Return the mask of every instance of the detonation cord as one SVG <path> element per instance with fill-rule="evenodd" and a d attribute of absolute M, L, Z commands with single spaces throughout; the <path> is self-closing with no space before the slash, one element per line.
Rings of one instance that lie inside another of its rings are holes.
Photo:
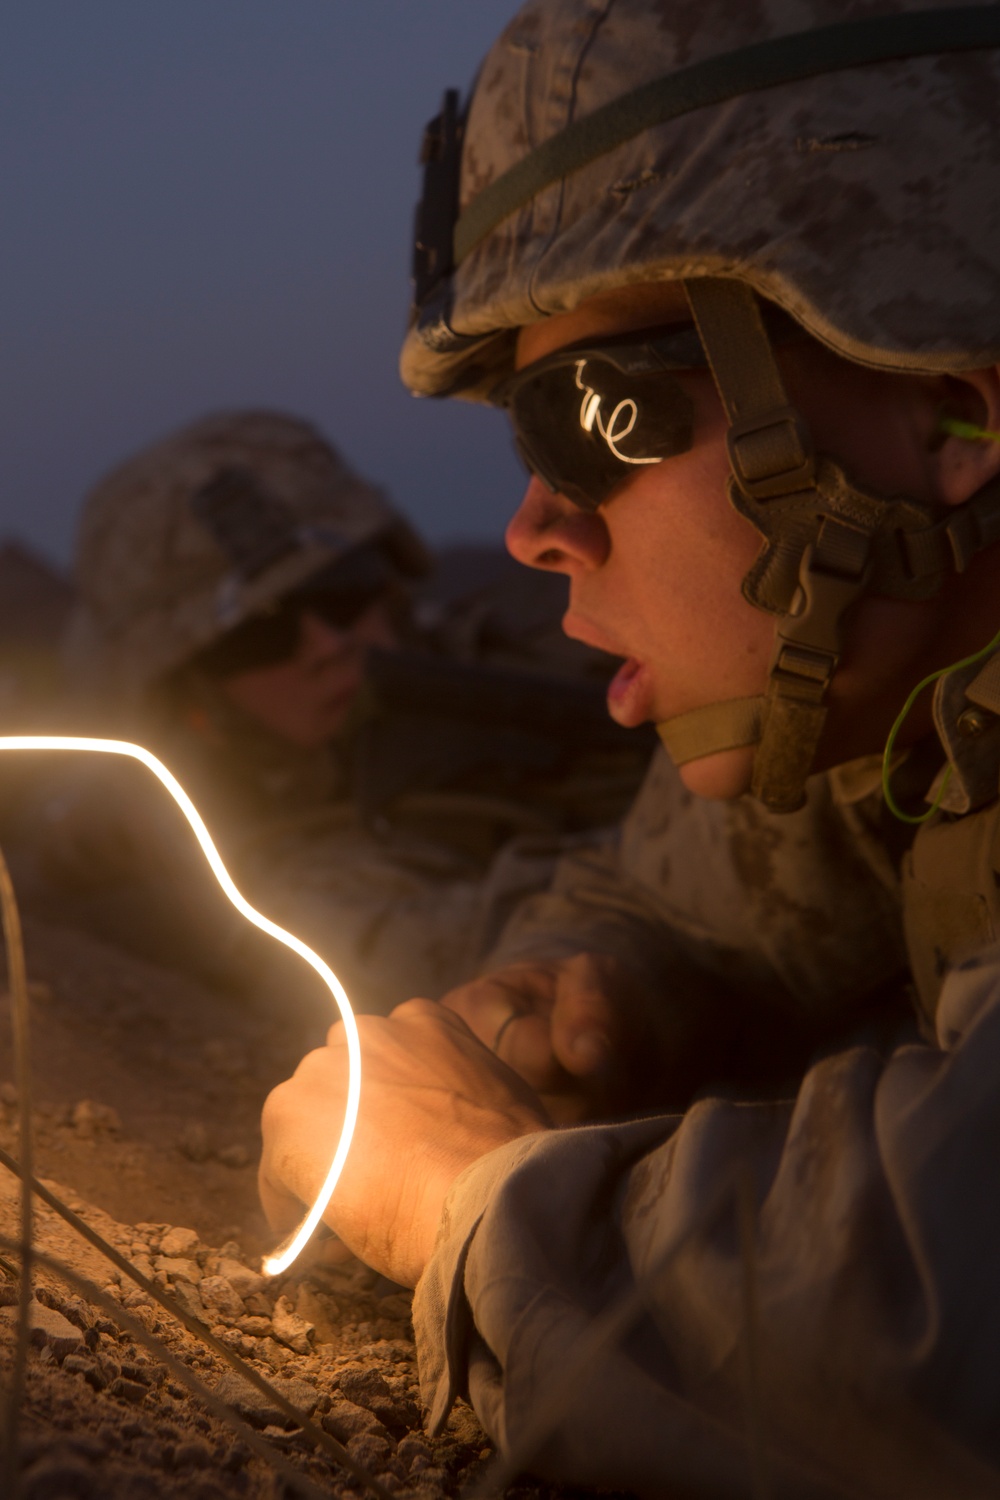
<path fill-rule="evenodd" d="M 32 1102 L 30 1055 L 30 1011 L 22 928 L 15 894 L 5 857 L 0 850 L 0 898 L 11 1008 L 16 1087 L 18 1091 L 20 1148 L 24 1168 L 21 1178 L 18 1304 L 14 1355 L 7 1381 L 6 1400 L 0 1444 L 0 1494 L 15 1500 L 20 1488 L 18 1478 L 18 1420 L 24 1385 L 29 1338 L 29 1311 L 32 1298 L 32 1272 L 33 1238 L 31 1176 L 33 1169 Z"/>
<path fill-rule="evenodd" d="M 309 946 L 254 909 L 237 888 L 223 862 L 202 817 L 184 788 L 162 762 L 144 747 L 126 741 L 78 736 L 0 735 L 0 751 L 69 751 L 115 755 L 137 760 L 148 768 L 172 797 L 190 827 L 215 878 L 230 902 L 248 922 L 297 954 L 320 976 L 332 995 L 345 1028 L 349 1067 L 347 1098 L 340 1138 L 330 1168 L 314 1203 L 297 1229 L 262 1263 L 265 1274 L 274 1276 L 286 1271 L 300 1253 L 323 1217 L 348 1155 L 356 1123 L 360 1096 L 361 1072 L 360 1044 L 355 1018 L 345 990 L 329 966 Z"/>
<path fill-rule="evenodd" d="M 882 757 L 882 789 L 884 800 L 889 810 L 899 821 L 912 825 L 919 825 L 928 821 L 940 808 L 952 775 L 952 765 L 948 766 L 943 775 L 933 803 L 924 813 L 917 815 L 907 814 L 898 807 L 891 790 L 890 779 L 891 762 L 896 740 L 920 693 L 946 675 L 973 665 L 1000 648 L 1000 632 L 985 647 L 963 659 L 946 667 L 939 669 L 922 679 L 909 694 L 889 733 Z"/>

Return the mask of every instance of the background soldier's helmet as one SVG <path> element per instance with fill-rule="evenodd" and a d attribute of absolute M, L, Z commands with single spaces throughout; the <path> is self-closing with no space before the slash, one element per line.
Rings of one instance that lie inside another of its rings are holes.
<path fill-rule="evenodd" d="M 140 451 L 99 482 L 86 498 L 79 529 L 75 572 L 81 603 L 70 630 L 68 652 L 72 664 L 112 695 L 134 696 L 250 617 L 361 545 L 374 544 L 383 549 L 401 578 L 426 572 L 429 556 L 415 531 L 377 489 L 357 476 L 315 428 L 302 420 L 270 411 L 211 415 Z"/>
<path fill-rule="evenodd" d="M 703 276 L 738 276 L 791 314 L 814 336 L 851 360 L 892 370 L 927 372 L 981 368 L 1000 358 L 1000 50 L 946 51 L 972 29 L 963 16 L 978 10 L 982 26 L 996 6 L 943 0 L 806 0 L 531 0 L 509 25 L 483 62 L 464 129 L 454 246 L 451 240 L 447 181 L 437 184 L 417 233 L 424 241 L 421 294 L 402 354 L 402 378 L 414 393 L 484 399 L 512 365 L 513 331 L 615 286 Z M 907 17 L 914 46 L 933 30 L 927 56 L 906 56 L 907 42 L 897 43 L 895 60 L 839 67 L 837 45 L 818 36 L 808 77 L 762 88 L 781 56 L 745 56 L 737 71 L 697 72 L 730 53 L 840 23 L 873 19 Z M 623 127 L 640 129 L 571 171 L 553 155 L 549 174 L 538 150 L 574 123 L 588 120 L 610 142 L 596 112 L 653 80 L 683 74 L 673 104 L 685 112 L 644 129 L 641 99 Z M 536 170 L 498 190 L 493 185 L 528 159 Z M 430 133 L 424 157 L 446 152 L 448 143 Z"/>

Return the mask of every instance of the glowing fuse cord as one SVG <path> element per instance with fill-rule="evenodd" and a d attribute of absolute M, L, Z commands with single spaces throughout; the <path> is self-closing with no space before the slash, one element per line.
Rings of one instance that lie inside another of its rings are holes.
<path fill-rule="evenodd" d="M 331 969 L 309 946 L 254 909 L 236 887 L 221 858 L 204 821 L 187 792 L 161 761 L 148 750 L 131 742 L 109 739 L 69 736 L 21 735 L 0 737 L 0 751 L 76 751 L 128 757 L 145 765 L 168 791 L 187 820 L 216 879 L 229 901 L 247 921 L 300 956 L 321 978 L 333 996 L 345 1028 L 348 1049 L 349 1071 L 347 1098 L 340 1138 L 329 1172 L 316 1199 L 297 1231 L 262 1262 L 265 1273 L 273 1276 L 282 1273 L 294 1262 L 321 1220 L 342 1171 L 353 1139 L 360 1097 L 361 1061 L 357 1024 L 345 990 Z"/>

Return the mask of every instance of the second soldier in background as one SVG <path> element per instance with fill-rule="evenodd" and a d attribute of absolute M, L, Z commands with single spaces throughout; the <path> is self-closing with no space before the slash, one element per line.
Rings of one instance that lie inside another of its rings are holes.
<path fill-rule="evenodd" d="M 514 610 L 502 584 L 472 592 L 459 605 L 414 597 L 432 559 L 411 525 L 306 422 L 277 412 L 242 412 L 208 417 L 142 450 L 101 481 L 86 499 L 75 560 L 80 601 L 67 648 L 75 692 L 74 725 L 137 739 L 153 748 L 188 786 L 250 898 L 322 950 L 363 1008 L 384 1009 L 415 992 L 438 996 L 473 967 L 514 900 L 547 880 L 557 844 L 618 816 L 640 779 L 649 747 L 607 724 L 594 654 L 568 651 L 557 629 L 562 600 L 549 591 Z M 180 819 L 137 767 L 103 764 L 76 770 L 47 798 L 42 890 L 63 915 L 148 955 L 243 985 L 258 977 L 263 951 L 210 890 Z"/>

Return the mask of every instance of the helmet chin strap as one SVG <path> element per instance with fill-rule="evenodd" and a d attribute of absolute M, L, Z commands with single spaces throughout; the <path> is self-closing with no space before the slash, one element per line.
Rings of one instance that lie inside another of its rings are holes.
<path fill-rule="evenodd" d="M 730 503 L 762 534 L 763 546 L 741 588 L 749 603 L 776 616 L 776 640 L 766 694 L 711 704 L 657 724 L 657 731 L 676 765 L 731 749 L 756 745 L 751 791 L 772 812 L 792 812 L 802 806 L 827 711 L 827 692 L 839 661 L 845 617 L 865 591 L 913 601 L 933 597 L 950 569 L 961 572 L 974 554 L 1000 539 L 1000 481 L 993 482 L 963 506 L 953 508 L 867 493 L 854 485 L 830 457 L 815 454 L 808 428 L 789 401 L 752 288 L 728 277 L 686 280 L 685 288 L 729 423 Z"/>

